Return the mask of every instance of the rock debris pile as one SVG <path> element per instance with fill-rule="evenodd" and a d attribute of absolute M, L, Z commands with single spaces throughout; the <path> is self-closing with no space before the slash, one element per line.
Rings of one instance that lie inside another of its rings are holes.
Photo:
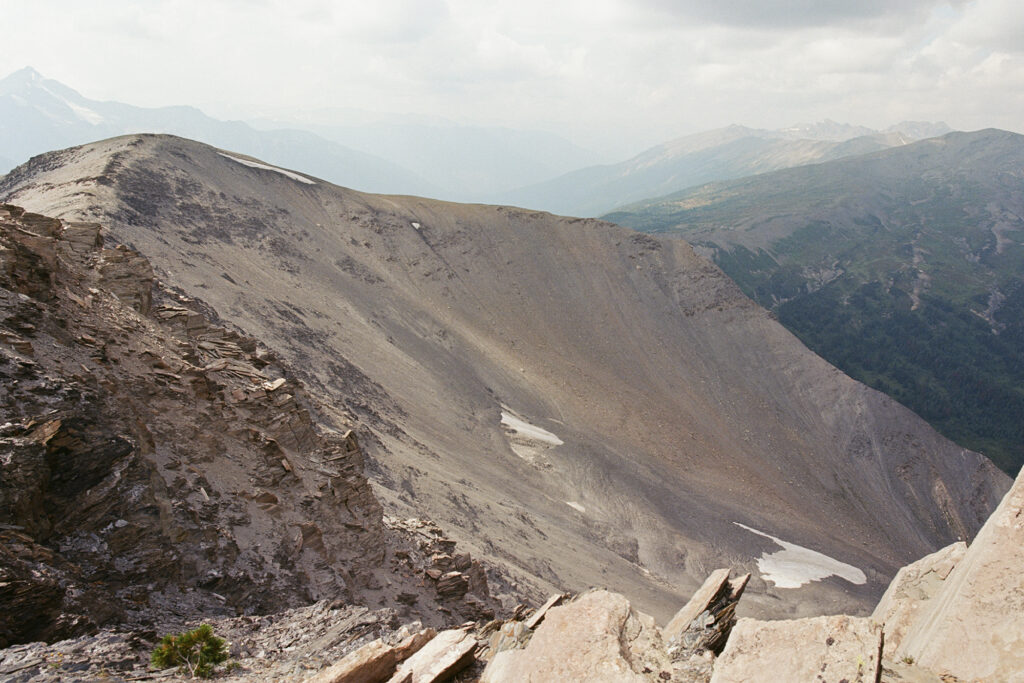
<path fill-rule="evenodd" d="M 494 616 L 499 604 L 489 593 L 484 568 L 439 532 L 422 544 L 402 530 L 388 527 L 363 472 L 364 457 L 352 425 L 314 423 L 316 397 L 309 394 L 276 355 L 245 335 L 217 324 L 202 303 L 177 294 L 156 282 L 148 261 L 124 245 L 106 249 L 99 224 L 63 222 L 4 205 L 0 209 L 0 605 L 0 648 L 39 640 L 51 643 L 124 627 L 151 638 L 195 620 L 264 615 L 327 600 L 392 609 L 395 618 L 421 619 L 434 625 Z"/>

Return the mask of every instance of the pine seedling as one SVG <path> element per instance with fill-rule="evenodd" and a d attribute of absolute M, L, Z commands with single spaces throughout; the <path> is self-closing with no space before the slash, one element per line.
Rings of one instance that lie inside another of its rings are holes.
<path fill-rule="evenodd" d="M 203 623 L 199 628 L 176 635 L 165 635 L 153 653 L 151 659 L 153 666 L 159 669 L 165 669 L 176 665 L 181 673 L 189 673 L 192 678 L 206 678 L 211 675 L 215 666 L 228 658 L 228 653 L 223 639 L 214 635 L 212 627 Z"/>

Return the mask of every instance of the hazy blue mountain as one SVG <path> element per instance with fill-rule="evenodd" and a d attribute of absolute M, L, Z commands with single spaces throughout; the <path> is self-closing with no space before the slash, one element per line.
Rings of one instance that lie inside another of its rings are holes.
<path fill-rule="evenodd" d="M 898 399 L 962 445 L 984 452 L 1008 472 L 1015 473 L 1024 461 L 1024 191 L 1024 136 L 997 129 L 968 133 L 955 133 L 880 152 L 692 188 L 660 199 L 642 202 L 608 215 L 608 219 L 646 232 L 678 234 L 709 254 L 751 297 L 777 313 L 779 320 L 818 353 L 854 377 Z"/>
<path fill-rule="evenodd" d="M 496 201 L 569 215 L 594 216 L 632 202 L 663 195 L 706 182 L 735 178 L 907 144 L 923 133 L 939 130 L 948 133 L 946 124 L 904 123 L 883 132 L 826 121 L 818 124 L 801 125 L 778 131 L 754 129 L 736 125 L 680 138 L 654 147 L 629 160 L 620 163 L 587 167 L 544 182 L 535 184 L 495 197 Z"/>
<path fill-rule="evenodd" d="M 898 132 L 910 137 L 918 140 L 945 135 L 953 131 L 948 125 L 942 122 L 905 121 L 885 129 L 885 132 Z"/>
<path fill-rule="evenodd" d="M 143 108 L 121 103 L 90 100 L 55 80 L 45 78 L 31 68 L 25 68 L 0 81 L 0 156 L 10 160 L 0 168 L 4 172 L 32 156 L 48 151 L 123 134 L 142 132 L 171 133 L 258 157 L 285 167 L 297 168 L 337 184 L 366 191 L 428 195 L 440 194 L 439 188 L 411 171 L 376 156 L 348 148 L 307 131 L 291 130 L 259 131 L 244 123 L 219 121 L 190 106 Z"/>
<path fill-rule="evenodd" d="M 776 131 L 780 136 L 792 139 L 822 140 L 831 141 L 842 141 L 874 134 L 879 132 L 866 127 L 842 123 L 827 119 L 821 122 L 809 123 L 801 123 Z"/>
<path fill-rule="evenodd" d="M 499 193 L 596 163 L 602 159 L 597 153 L 584 149 L 555 134 L 543 131 L 458 125 L 453 122 L 421 122 L 392 121 L 341 125 L 304 124 L 300 127 L 351 148 L 383 157 L 413 171 L 441 188 L 444 198 L 459 201 L 485 201 Z M 263 128 L 270 124 L 265 122 L 253 124 Z"/>

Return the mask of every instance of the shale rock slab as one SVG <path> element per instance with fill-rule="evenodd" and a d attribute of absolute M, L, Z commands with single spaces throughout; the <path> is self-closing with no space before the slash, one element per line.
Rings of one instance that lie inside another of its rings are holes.
<path fill-rule="evenodd" d="M 901 654 L 913 658 L 915 663 L 939 673 L 963 679 L 1015 682 L 1024 681 L 1024 527 L 1024 474 L 1023 472 L 969 547 L 961 562 L 951 571 L 940 594 L 909 629 L 902 643 Z"/>
<path fill-rule="evenodd" d="M 777 683 L 781 681 L 813 681 L 821 683 L 875 682 L 881 670 L 882 628 L 870 619 L 845 616 L 827 616 L 787 621 L 768 622 L 742 618 L 733 629 L 727 645 L 715 664 L 711 683 Z"/>
<path fill-rule="evenodd" d="M 968 546 L 960 541 L 935 552 L 901 569 L 896 576 L 872 613 L 872 618 L 884 626 L 886 653 L 894 653 L 898 651 L 909 628 L 922 613 L 927 611 L 926 605 L 941 593 L 952 570 L 964 557 Z"/>
<path fill-rule="evenodd" d="M 670 670 L 668 662 L 663 660 L 661 635 L 652 618 L 634 611 L 623 596 L 600 590 L 585 594 L 570 604 L 550 609 L 525 649 L 500 652 L 491 660 L 481 680 L 487 683 L 539 683 L 548 681 L 641 682 L 658 680 L 659 673 Z"/>

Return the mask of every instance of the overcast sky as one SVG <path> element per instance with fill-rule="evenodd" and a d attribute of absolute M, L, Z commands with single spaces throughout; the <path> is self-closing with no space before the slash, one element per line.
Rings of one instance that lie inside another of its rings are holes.
<path fill-rule="evenodd" d="M 142 105 L 193 104 L 216 116 L 246 118 L 262 114 L 314 116 L 317 109 L 334 107 L 443 117 L 459 122 L 598 134 L 622 140 L 656 141 L 732 123 L 774 128 L 826 118 L 881 128 L 905 119 L 945 121 L 957 129 L 992 127 L 1024 130 L 1024 2 L 1011 0 L 501 0 L 0 0 L 5 26 L 0 76 L 28 65 L 90 97 Z"/>

